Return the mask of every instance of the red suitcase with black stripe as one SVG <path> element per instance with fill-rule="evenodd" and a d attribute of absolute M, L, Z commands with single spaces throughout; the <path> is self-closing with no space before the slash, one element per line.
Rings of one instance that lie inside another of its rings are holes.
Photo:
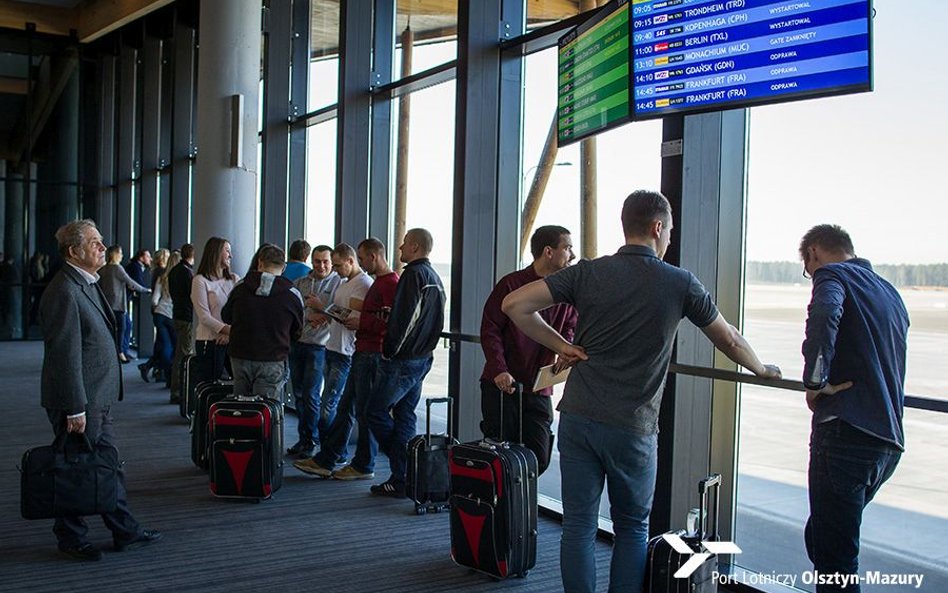
<path fill-rule="evenodd" d="M 268 498 L 281 487 L 283 475 L 283 412 L 282 403 L 267 398 L 239 396 L 222 400 L 211 405 L 208 422 L 210 490 L 215 496 L 258 500 Z"/>
<path fill-rule="evenodd" d="M 515 576 L 525 577 L 536 561 L 537 521 L 537 490 L 538 464 L 535 454 L 525 446 L 504 441 L 498 442 L 486 440 L 456 445 L 449 452 L 449 463 L 452 494 L 450 498 L 451 556 L 457 564 L 482 572 L 499 579 Z M 522 386 L 518 386 L 518 391 L 522 405 Z"/>

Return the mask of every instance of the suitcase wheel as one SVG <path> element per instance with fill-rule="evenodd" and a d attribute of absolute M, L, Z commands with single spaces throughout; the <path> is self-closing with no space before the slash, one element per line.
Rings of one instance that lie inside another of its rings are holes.
<path fill-rule="evenodd" d="M 427 512 L 427 508 L 423 505 L 416 505 L 415 510 L 416 515 L 420 515 L 418 516 L 425 515 Z"/>
<path fill-rule="evenodd" d="M 530 571 L 524 571 L 516 576 L 519 578 L 523 579 L 527 577 L 529 572 Z"/>

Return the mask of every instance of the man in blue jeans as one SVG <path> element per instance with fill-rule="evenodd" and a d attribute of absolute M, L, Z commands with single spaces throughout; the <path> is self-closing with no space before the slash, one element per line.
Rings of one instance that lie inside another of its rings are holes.
<path fill-rule="evenodd" d="M 615 537 L 610 573 L 610 592 L 641 592 L 644 579 L 648 525 L 656 478 L 658 415 L 675 335 L 682 319 L 687 316 L 728 357 L 762 377 L 780 377 L 780 369 L 762 364 L 744 337 L 721 316 L 707 291 L 692 273 L 661 261 L 670 243 L 672 220 L 671 205 L 661 193 L 637 190 L 626 199 L 621 214 L 626 243 L 615 255 L 579 263 L 517 289 L 505 298 L 502 309 L 525 334 L 558 354 L 562 365 L 574 365 L 560 403 L 559 446 L 563 504 L 563 532 L 561 544 L 561 572 L 565 591 L 594 593 L 596 581 L 594 542 L 597 533 L 599 506 L 604 484 L 608 486 Z M 569 343 L 537 314 L 555 303 L 570 303 L 579 313 L 574 345 Z"/>
<path fill-rule="evenodd" d="M 312 251 L 312 270 L 292 282 L 307 303 L 305 315 L 315 317 L 311 320 L 305 319 L 302 332 L 291 348 L 289 361 L 291 382 L 299 421 L 297 442 L 287 449 L 287 453 L 305 459 L 313 455 L 320 438 L 318 427 L 320 412 L 320 393 L 322 386 L 326 344 L 329 339 L 329 319 L 315 313 L 324 309 L 332 300 L 342 278 L 332 270 L 331 256 L 332 248 L 325 245 L 318 245 Z"/>
<path fill-rule="evenodd" d="M 400 261 L 406 264 L 399 280 L 384 339 L 377 385 L 367 407 L 366 416 L 381 451 L 389 457 L 391 476 L 385 482 L 371 486 L 371 492 L 380 496 L 404 497 L 407 466 L 407 443 L 416 433 L 416 420 L 415 409 L 420 398 L 423 380 L 431 368 L 434 350 L 440 337 L 444 321 L 445 294 L 442 282 L 428 260 L 433 244 L 432 236 L 426 229 L 416 228 L 408 231 L 400 248 Z"/>
<path fill-rule="evenodd" d="M 859 536 L 863 510 L 895 470 L 905 445 L 902 425 L 907 335 L 910 320 L 900 295 L 892 285 L 876 274 L 867 260 L 856 257 L 850 236 L 840 226 L 823 224 L 812 228 L 804 235 L 799 249 L 806 277 L 812 278 L 813 288 L 802 351 L 805 359 L 804 376 L 807 403 L 813 413 L 810 444 L 809 485 L 810 516 L 805 526 L 805 545 L 815 570 L 828 581 L 817 583 L 816 592 L 861 591 L 858 581 L 844 586 L 841 578 L 858 573 Z"/>

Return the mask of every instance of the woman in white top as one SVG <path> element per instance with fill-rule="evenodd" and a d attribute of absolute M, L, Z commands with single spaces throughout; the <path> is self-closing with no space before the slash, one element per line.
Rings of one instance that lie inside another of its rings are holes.
<path fill-rule="evenodd" d="M 221 378 L 226 363 L 226 347 L 229 340 L 230 326 L 222 321 L 220 313 L 238 279 L 231 271 L 231 247 L 227 239 L 212 237 L 206 242 L 198 269 L 191 286 L 191 298 L 196 323 L 195 330 L 195 363 L 196 378 L 191 384 L 195 385 L 202 381 L 213 381 Z"/>

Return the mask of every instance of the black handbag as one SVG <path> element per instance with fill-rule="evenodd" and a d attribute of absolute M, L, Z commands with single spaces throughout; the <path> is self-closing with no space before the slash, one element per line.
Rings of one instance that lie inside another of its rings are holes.
<path fill-rule="evenodd" d="M 117 448 L 110 446 L 93 446 L 85 434 L 63 433 L 57 437 L 51 445 L 29 449 L 23 455 L 19 469 L 21 473 L 21 516 L 26 519 L 46 519 L 67 516 L 77 516 L 101 514 L 115 511 L 117 506 L 120 463 Z"/>

